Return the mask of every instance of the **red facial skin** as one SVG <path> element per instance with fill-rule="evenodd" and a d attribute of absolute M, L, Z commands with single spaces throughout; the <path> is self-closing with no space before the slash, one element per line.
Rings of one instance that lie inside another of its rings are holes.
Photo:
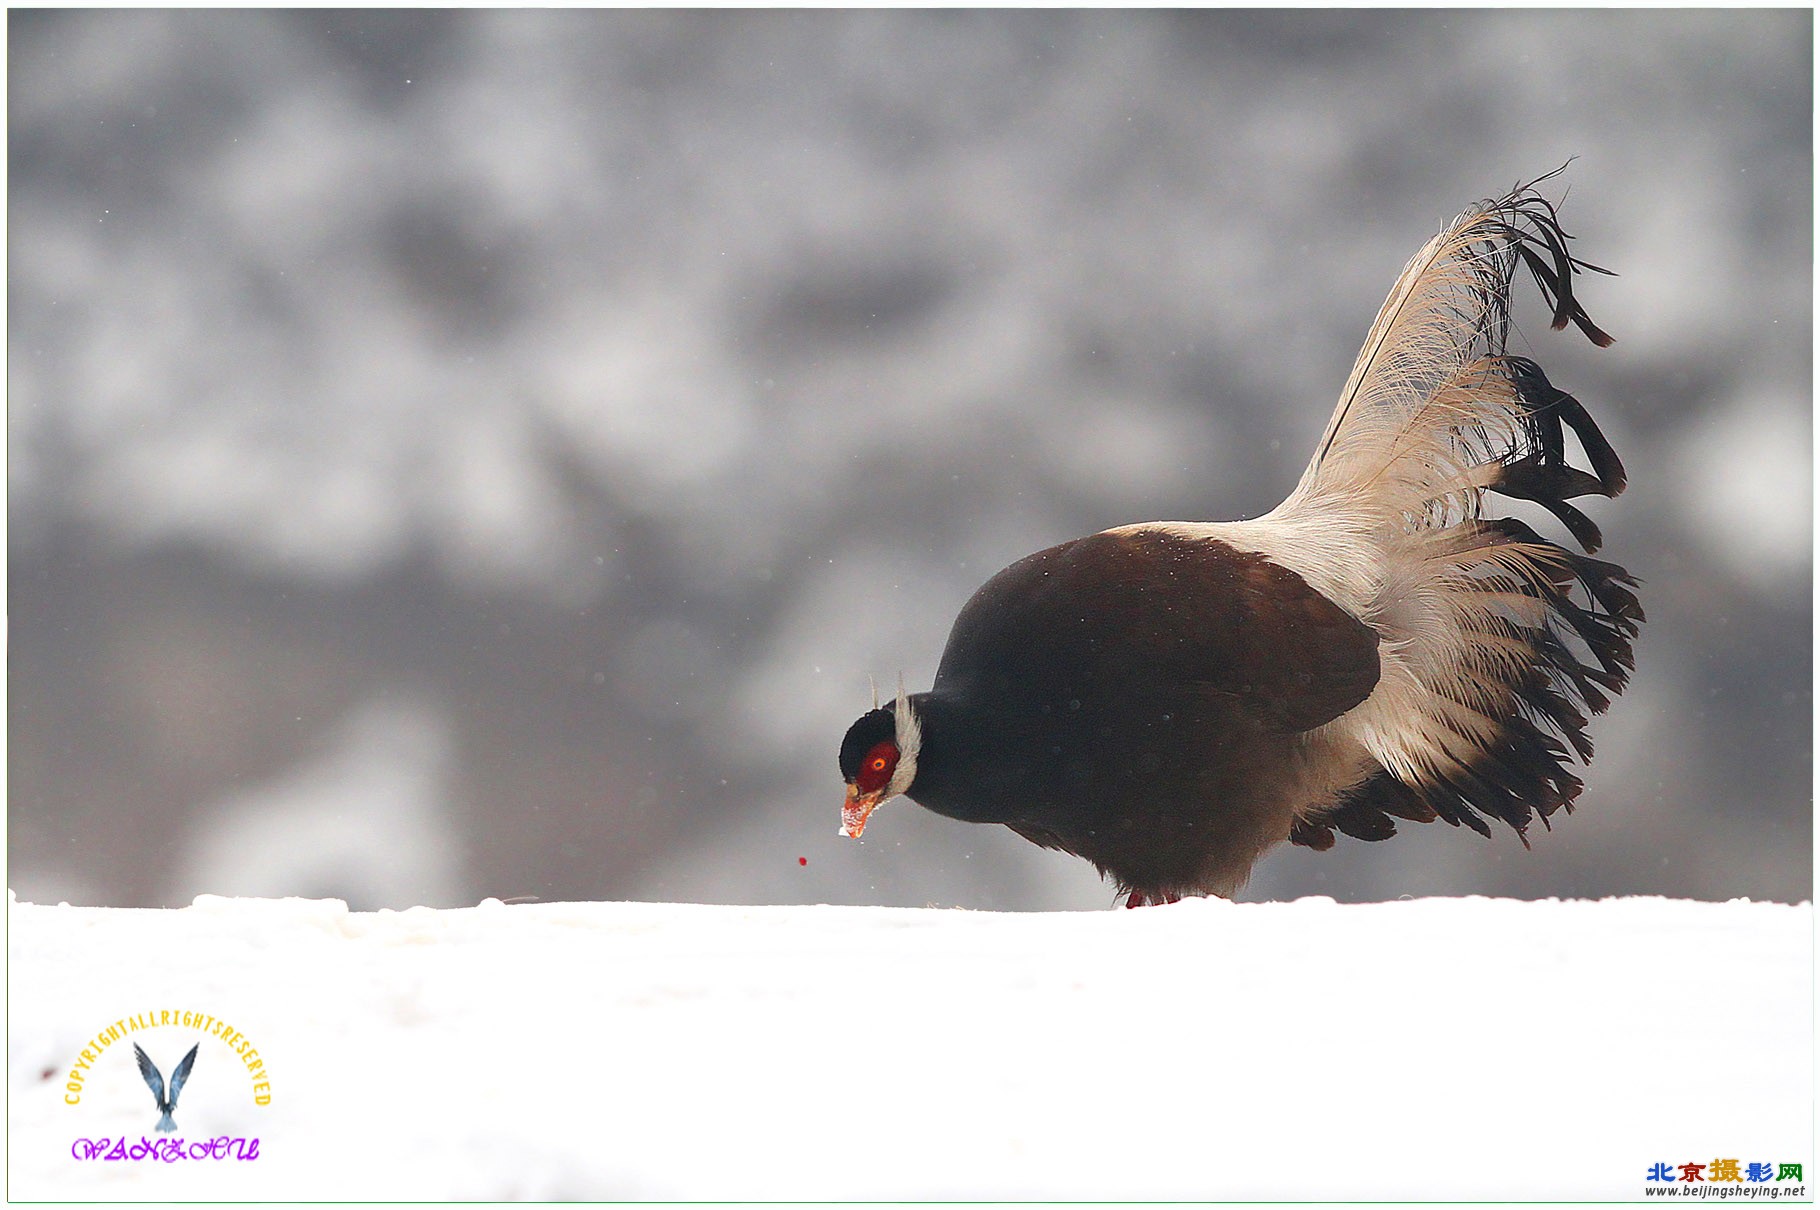
<path fill-rule="evenodd" d="M 842 813 L 842 835 L 854 838 L 861 837 L 869 814 L 882 801 L 899 759 L 899 751 L 894 742 L 887 740 L 874 745 L 867 753 L 853 782 L 848 783 Z"/>

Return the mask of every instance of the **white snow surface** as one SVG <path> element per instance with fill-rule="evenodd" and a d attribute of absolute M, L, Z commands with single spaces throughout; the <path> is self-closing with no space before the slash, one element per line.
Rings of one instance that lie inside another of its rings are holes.
<path fill-rule="evenodd" d="M 563 903 L 352 913 L 340 901 L 203 898 L 181 911 L 9 905 L 9 1196 L 24 1199 L 1638 1199 L 1650 1165 L 1727 1157 L 1813 1165 L 1812 905 L 1627 899 L 1590 902 L 1430 899 L 1364 905 L 1193 901 L 1135 911 L 1029 914 L 866 908 Z M 183 1138 L 258 1137 L 257 1160 L 78 1161 L 75 1139 L 150 1135 L 155 1114 L 129 1045 L 140 1041 L 165 1073 L 198 1037 L 202 1050 L 175 1112 Z M 257 1107 L 243 1059 L 206 1031 L 165 1025 L 131 1031 L 99 1051 L 77 1106 L 64 1101 L 71 1066 L 111 1023 L 163 1009 L 206 1013 L 243 1033 L 266 1064 L 272 1103 Z"/>

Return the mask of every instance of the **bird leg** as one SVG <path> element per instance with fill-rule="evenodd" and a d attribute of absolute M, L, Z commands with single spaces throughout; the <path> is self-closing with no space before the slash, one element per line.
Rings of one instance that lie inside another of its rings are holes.
<path fill-rule="evenodd" d="M 1168 892 L 1154 897 L 1142 891 L 1133 891 L 1129 896 L 1125 905 L 1127 909 L 1158 905 L 1178 903 L 1182 897 L 1180 893 L 1174 892 Z"/>

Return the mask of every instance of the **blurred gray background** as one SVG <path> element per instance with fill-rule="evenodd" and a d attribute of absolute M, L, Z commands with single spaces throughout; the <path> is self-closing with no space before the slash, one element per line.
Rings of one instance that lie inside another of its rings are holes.
<path fill-rule="evenodd" d="M 1590 406 L 1631 469 L 1631 492 L 1595 510 L 1612 556 L 1647 580 L 1637 679 L 1605 721 L 1579 811 L 1533 841 L 1410 824 L 1396 841 L 1268 857 L 1243 898 L 1456 894 L 1808 898 L 1811 884 L 1811 14 L 1804 12 L 12 12 L 9 18 L 9 883 L 26 899 L 131 906 L 187 903 L 197 893 L 342 896 L 358 909 L 511 897 L 1104 908 L 1113 898 L 1085 863 L 894 802 L 858 844 L 837 838 L 839 738 L 868 702 L 867 676 L 926 688 L 955 612 L 985 576 L 1035 548 L 1131 520 L 1255 516 L 1287 493 L 1313 446 L 1373 313 L 1408 255 L 1467 204 L 1580 157 L 1550 191 L 1583 256 L 1620 272 L 1583 289 L 1612 349 L 1556 332 L 1524 283 L 1515 342 Z"/>

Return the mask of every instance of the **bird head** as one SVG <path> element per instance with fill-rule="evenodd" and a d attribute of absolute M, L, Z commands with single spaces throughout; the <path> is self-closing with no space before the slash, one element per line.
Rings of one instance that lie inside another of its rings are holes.
<path fill-rule="evenodd" d="M 921 739 L 920 723 L 901 685 L 895 700 L 887 706 L 877 707 L 862 716 L 848 729 L 839 754 L 840 769 L 847 786 L 840 835 L 859 838 L 872 811 L 884 801 L 908 791 L 914 778 Z"/>

